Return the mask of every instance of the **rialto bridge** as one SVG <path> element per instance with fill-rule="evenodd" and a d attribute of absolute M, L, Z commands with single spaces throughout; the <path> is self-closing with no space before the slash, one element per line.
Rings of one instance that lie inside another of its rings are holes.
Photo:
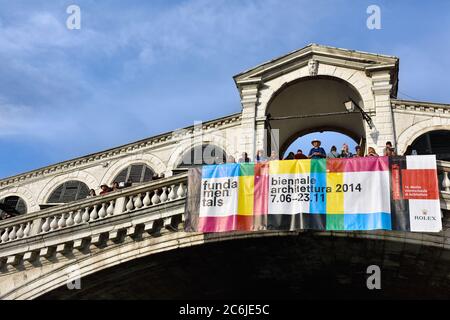
<path fill-rule="evenodd" d="M 162 298 L 354 297 L 374 296 L 393 297 L 450 297 L 450 105 L 397 99 L 399 61 L 397 57 L 340 49 L 313 44 L 234 76 L 241 101 L 241 112 L 100 152 L 0 180 L 0 210 L 13 210 L 17 215 L 0 221 L 0 299 L 135 298 Z M 249 233 L 238 232 L 218 234 L 187 233 L 183 231 L 185 200 L 188 193 L 186 168 L 200 161 L 206 162 L 231 155 L 237 159 L 244 150 L 252 158 L 259 149 L 284 153 L 291 142 L 305 134 L 325 130 L 337 131 L 348 135 L 365 148 L 373 147 L 381 154 L 386 141 L 391 141 L 399 153 L 437 154 L 443 225 L 443 231 L 437 234 L 381 231 L 371 232 L 287 232 L 261 231 Z M 366 267 L 373 264 L 381 267 L 384 287 L 377 293 L 366 289 Z M 128 182 L 131 178 L 132 186 L 100 196 L 87 197 L 88 191 L 113 182 Z M 344 105 L 350 100 L 363 111 L 348 111 Z"/>

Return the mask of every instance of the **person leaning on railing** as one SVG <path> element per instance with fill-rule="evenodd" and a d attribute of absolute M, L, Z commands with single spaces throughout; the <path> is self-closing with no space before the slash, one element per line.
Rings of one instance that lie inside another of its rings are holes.
<path fill-rule="evenodd" d="M 364 157 L 364 154 L 362 149 L 361 146 L 357 145 L 356 147 L 355 145 L 355 155 L 354 153 L 353 157 Z"/>
<path fill-rule="evenodd" d="M 345 142 L 342 147 L 341 152 L 339 155 L 339 158 L 352 158 L 353 156 L 353 155 L 349 150 L 349 148 L 347 144 Z"/>
<path fill-rule="evenodd" d="M 293 152 L 289 152 L 289 154 L 282 160 L 292 160 L 296 159 L 294 154 Z"/>
<path fill-rule="evenodd" d="M 296 154 L 294 156 L 293 154 L 293 159 L 300 159 L 298 160 L 304 159 L 308 159 L 308 158 L 303 152 L 301 149 L 298 149 Z"/>
<path fill-rule="evenodd" d="M 249 158 L 247 153 L 245 151 L 244 153 L 243 151 L 242 156 L 238 161 L 240 163 L 246 163 L 250 162 L 250 158 Z"/>
<path fill-rule="evenodd" d="M 122 188 L 120 187 L 118 182 L 116 181 L 114 181 L 112 187 L 112 191 L 116 191 L 120 189 Z"/>
<path fill-rule="evenodd" d="M 392 143 L 389 141 L 387 141 L 384 150 L 383 148 L 383 152 L 384 156 L 396 156 L 396 154 L 395 150 L 392 146 Z"/>
<path fill-rule="evenodd" d="M 271 155 L 268 160 L 270 161 L 279 160 L 279 157 L 277 152 L 276 151 L 273 151 L 272 150 Z"/>
<path fill-rule="evenodd" d="M 330 153 L 327 154 L 327 158 L 339 158 L 339 153 L 338 155 L 336 146 L 332 146 L 330 150 Z"/>
<path fill-rule="evenodd" d="M 380 155 L 378 155 L 373 147 L 368 147 L 368 152 L 366 156 L 367 157 L 377 157 Z"/>
<path fill-rule="evenodd" d="M 260 149 L 261 150 L 258 150 L 256 155 L 255 160 L 256 163 L 261 162 L 268 161 L 269 159 L 269 158 L 265 156 L 265 154 L 264 150 Z"/>
<path fill-rule="evenodd" d="M 4 220 L 10 218 L 15 216 L 11 214 L 4 211 L 0 209 L 0 220 Z"/>
<path fill-rule="evenodd" d="M 106 194 L 112 191 L 112 189 L 106 185 L 104 184 L 100 186 L 101 190 L 99 194 L 102 195 Z"/>
<path fill-rule="evenodd" d="M 89 192 L 89 196 L 88 194 L 87 198 L 91 198 L 96 196 L 96 193 L 94 189 L 90 189 Z"/>
<path fill-rule="evenodd" d="M 226 162 L 229 163 L 236 163 L 236 162 L 235 158 L 231 155 L 227 156 Z"/>

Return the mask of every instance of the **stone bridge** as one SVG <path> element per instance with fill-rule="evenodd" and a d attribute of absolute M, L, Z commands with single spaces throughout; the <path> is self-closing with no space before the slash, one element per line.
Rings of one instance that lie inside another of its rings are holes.
<path fill-rule="evenodd" d="M 371 264 L 379 265 L 383 272 L 383 297 L 448 297 L 450 290 L 450 178 L 450 105 L 397 99 L 399 58 L 312 44 L 234 76 L 241 102 L 240 112 L 107 150 L 66 161 L 0 180 L 0 204 L 7 204 L 22 214 L 0 221 L 0 299 L 71 298 L 162 298 L 351 297 L 374 295 L 366 289 L 366 267 Z M 201 163 L 217 159 L 220 154 L 237 158 L 245 151 L 252 158 L 258 149 L 283 153 L 294 140 L 308 133 L 326 130 L 341 132 L 352 138 L 365 149 L 373 147 L 382 154 L 385 141 L 391 141 L 399 154 L 437 154 L 444 230 L 437 234 L 381 231 L 371 232 L 283 232 L 267 231 L 214 234 L 187 233 L 183 231 L 188 161 L 189 156 L 201 151 Z M 134 178 L 133 186 L 101 196 L 86 198 L 87 190 Z M 358 106 L 356 111 L 345 110 L 348 100 Z M 69 290 L 68 285 L 74 287 L 81 277 L 81 290 Z M 162 179 L 152 180 L 152 174 L 165 175 Z"/>
<path fill-rule="evenodd" d="M 93 282 L 88 277 L 116 267 L 116 281 L 130 280 L 134 276 L 143 274 L 137 269 L 128 276 L 126 265 L 136 259 L 149 259 L 140 267 L 151 265 L 153 260 L 147 257 L 164 252 L 176 251 L 175 256 L 193 246 L 255 238 L 295 237 L 298 241 L 288 244 L 299 251 L 298 256 L 292 256 L 294 265 L 296 259 L 302 259 L 302 250 L 309 251 L 302 242 L 315 238 L 315 245 L 336 246 L 341 242 L 343 247 L 352 245 L 355 256 L 348 253 L 338 256 L 350 263 L 374 261 L 387 270 L 393 269 L 399 278 L 403 269 L 406 278 L 395 284 L 405 291 L 413 278 L 425 281 L 434 295 L 448 293 L 450 288 L 449 268 L 450 250 L 450 191 L 447 185 L 441 192 L 444 224 L 444 230 L 438 234 L 378 231 L 368 232 L 277 232 L 273 231 L 239 232 L 216 234 L 186 233 L 183 229 L 187 174 L 175 176 L 90 199 L 79 201 L 62 206 L 43 210 L 4 221 L 0 225 L 1 242 L 0 247 L 1 270 L 0 281 L 0 299 L 35 299 L 55 289 L 59 298 L 77 294 L 82 298 L 89 297 L 127 298 L 122 282 L 121 290 L 114 295 L 106 294 L 117 287 L 117 282 L 108 290 L 100 279 L 111 278 L 111 270 Z M 197 255 L 193 265 L 178 265 L 178 272 L 193 281 L 192 274 L 202 278 L 200 261 L 208 261 L 208 250 L 203 255 Z M 183 297 L 183 290 L 168 292 L 161 287 L 159 296 L 153 281 L 148 283 L 150 289 L 144 296 L 132 295 L 127 297 Z M 85 278 L 91 289 L 86 296 L 77 290 L 71 291 L 65 286 L 80 277 L 83 289 Z M 251 256 L 257 261 L 277 253 L 277 247 L 274 252 L 259 252 L 259 256 Z M 439 170 L 450 172 L 450 163 L 439 163 Z M 94 295 L 91 287 L 96 285 L 103 295 Z M 265 239 L 264 248 L 275 244 Z M 369 260 L 364 260 L 364 254 L 373 254 Z M 226 292 L 216 293 L 218 297 L 227 296 Z M 269 265 L 266 271 L 277 273 Z M 228 251 L 223 245 L 219 251 Z M 253 246 L 258 249 L 258 242 L 254 242 Z M 365 247 L 373 242 L 371 249 Z M 155 273 L 161 276 L 164 270 Z M 342 242 L 342 238 L 347 238 L 348 242 Z M 361 244 L 364 248 L 365 253 L 361 252 Z M 225 285 L 223 290 L 230 290 Z M 420 277 L 422 271 L 425 278 Z M 361 278 L 361 285 L 365 283 Z"/>

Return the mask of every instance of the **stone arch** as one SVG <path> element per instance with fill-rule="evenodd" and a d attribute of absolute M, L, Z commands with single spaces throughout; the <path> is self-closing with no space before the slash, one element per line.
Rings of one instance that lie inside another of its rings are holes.
<path fill-rule="evenodd" d="M 419 136 L 428 132 L 439 130 L 450 130 L 450 118 L 441 118 L 433 117 L 414 124 L 405 130 L 398 136 L 397 141 L 397 149 L 399 155 L 404 154 L 408 146 L 414 142 Z"/>
<path fill-rule="evenodd" d="M 94 255 L 88 255 L 81 258 L 59 263 L 58 267 L 47 264 L 40 267 L 40 272 L 33 274 L 36 276 L 23 278 L 23 283 L 19 284 L 15 284 L 11 286 L 12 290 L 0 296 L 1 299 L 34 299 L 50 291 L 66 284 L 69 277 L 68 270 L 77 270 L 77 274 L 80 278 L 131 260 L 149 255 L 195 245 L 199 245 L 210 242 L 223 241 L 253 237 L 263 237 L 273 235 L 281 235 L 284 233 L 276 232 L 268 232 L 264 233 L 255 233 L 251 234 L 247 233 L 220 235 L 208 235 L 200 234 L 192 235 L 188 233 L 179 233 L 177 237 L 177 241 L 168 241 L 167 237 L 173 239 L 172 235 L 154 238 L 150 240 L 139 242 L 131 242 L 113 249 L 114 253 L 110 250 L 106 250 Z M 167 241 L 163 246 L 160 245 Z"/>
<path fill-rule="evenodd" d="M 194 147 L 200 146 L 204 144 L 211 144 L 216 146 L 224 150 L 227 155 L 233 155 L 233 151 L 235 151 L 229 141 L 225 138 L 221 136 L 212 134 L 207 134 L 203 136 L 202 141 L 195 141 L 193 142 L 190 138 L 184 141 L 180 141 L 177 147 L 173 149 L 172 154 L 168 162 L 167 167 L 166 176 L 172 175 L 172 170 L 174 170 L 182 160 L 183 155 Z"/>
<path fill-rule="evenodd" d="M 330 131 L 343 134 L 349 137 L 358 143 L 357 139 L 358 137 L 353 133 L 355 132 L 350 131 L 345 128 L 337 126 L 327 126 L 323 127 L 316 127 L 313 129 L 310 128 L 306 129 L 302 129 L 296 132 L 286 140 L 282 146 L 280 146 L 280 156 L 285 153 L 291 144 L 299 138 L 303 136 L 314 132 L 329 131 Z"/>
<path fill-rule="evenodd" d="M 32 192 L 27 188 L 23 186 L 20 186 L 12 189 L 8 189 L 5 191 L 0 193 L 0 199 L 2 199 L 11 196 L 17 196 L 21 198 L 25 203 L 27 207 L 27 213 L 36 212 L 34 211 L 39 211 L 40 209 Z"/>
<path fill-rule="evenodd" d="M 1 282 L 5 290 L 1 292 L 0 299 L 34 299 L 44 294 L 67 284 L 70 272 L 76 271 L 76 277 L 80 277 L 82 286 L 82 278 L 100 271 L 132 260 L 167 251 L 216 242 L 253 238 L 291 236 L 301 234 L 301 231 L 294 232 L 290 231 L 265 231 L 263 232 L 244 232 L 220 234 L 193 234 L 181 232 L 174 235 L 170 234 L 159 237 L 148 238 L 142 241 L 122 244 L 108 250 L 103 250 L 96 253 L 65 261 L 56 262 L 39 266 L 39 270 L 30 270 L 29 276 L 14 279 L 10 277 L 7 282 Z M 349 232 L 342 233 L 341 237 L 368 239 L 384 241 L 417 244 L 417 239 L 412 236 L 406 238 L 393 232 L 385 231 L 381 233 L 362 232 L 357 234 Z M 423 246 L 436 246 L 436 239 L 425 239 L 418 242 Z M 438 242 L 444 241 L 442 234 Z"/>
<path fill-rule="evenodd" d="M 109 168 L 104 175 L 101 180 L 101 184 L 111 185 L 116 176 L 124 169 L 130 165 L 136 163 L 143 163 L 150 167 L 155 173 L 163 173 L 166 171 L 166 167 L 162 161 L 157 157 L 151 154 L 145 153 L 141 153 L 134 155 L 120 159 Z"/>
<path fill-rule="evenodd" d="M 38 199 L 38 204 L 46 203 L 48 198 L 51 194 L 53 190 L 63 183 L 67 181 L 73 180 L 82 182 L 86 184 L 90 188 L 88 189 L 93 189 L 97 190 L 99 187 L 99 181 L 92 175 L 84 171 L 76 171 L 58 176 L 57 176 L 48 181 L 39 194 Z"/>
<path fill-rule="evenodd" d="M 339 77 L 335 75 L 327 75 L 325 71 L 316 76 L 302 75 L 285 82 L 280 81 L 268 82 L 267 87 L 271 93 L 266 95 L 258 109 L 258 117 L 265 117 L 270 113 L 272 117 L 298 115 L 296 114 L 312 115 L 318 113 L 345 112 L 334 117 L 316 117 L 305 119 L 293 119 L 277 121 L 270 121 L 270 129 L 275 130 L 280 130 L 278 137 L 280 141 L 276 146 L 281 155 L 290 144 L 301 135 L 317 131 L 332 131 L 341 132 L 366 147 L 365 141 L 369 140 L 370 145 L 374 144 L 371 138 L 367 124 L 359 114 L 346 114 L 344 104 L 350 98 L 365 110 L 371 109 L 373 102 L 371 92 L 366 90 L 371 84 L 370 78 L 362 75 L 357 70 L 347 71 L 348 77 Z M 326 93 L 330 89 L 330 95 L 314 94 L 315 90 L 322 90 L 321 93 Z M 260 143 L 264 134 L 260 131 L 258 143 Z M 297 104 L 303 107 L 298 109 Z M 363 82 L 366 86 L 360 86 Z M 331 74 L 336 71 L 330 71 Z"/>
<path fill-rule="evenodd" d="M 323 63 L 319 62 L 319 68 L 316 76 L 309 76 L 307 64 L 299 70 L 292 71 L 272 80 L 266 81 L 260 92 L 258 111 L 258 115 L 264 115 L 274 97 L 284 88 L 298 81 L 302 81 L 310 79 L 314 79 L 322 77 L 336 80 L 344 83 L 351 87 L 354 91 L 358 93 L 361 98 L 362 106 L 365 110 L 373 109 L 374 99 L 371 89 L 372 85 L 372 80 L 363 71 L 328 65 Z"/>

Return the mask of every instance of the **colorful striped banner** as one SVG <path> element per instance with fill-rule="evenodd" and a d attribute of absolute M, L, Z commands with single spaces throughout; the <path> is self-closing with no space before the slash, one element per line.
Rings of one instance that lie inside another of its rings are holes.
<path fill-rule="evenodd" d="M 189 188 L 186 208 L 187 216 L 186 230 L 204 232 L 248 231 L 253 230 L 289 230 L 304 229 L 327 230 L 396 230 L 438 232 L 442 229 L 439 195 L 437 184 L 436 161 L 435 156 L 409 156 L 405 157 L 375 157 L 339 159 L 284 160 L 259 163 L 248 163 L 213 165 L 191 169 L 189 173 Z"/>

